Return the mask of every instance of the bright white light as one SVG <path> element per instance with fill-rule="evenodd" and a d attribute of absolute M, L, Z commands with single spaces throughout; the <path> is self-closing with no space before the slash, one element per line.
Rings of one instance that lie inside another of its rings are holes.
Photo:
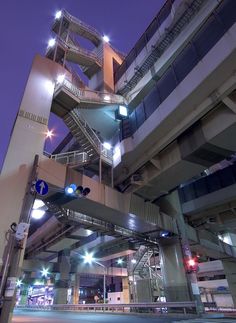
<path fill-rule="evenodd" d="M 90 235 L 94 232 L 92 230 L 86 229 L 86 234 L 88 235 Z"/>
<path fill-rule="evenodd" d="M 123 259 L 119 258 L 117 261 L 117 262 L 120 266 L 123 262 Z"/>
<path fill-rule="evenodd" d="M 35 210 L 39 208 L 44 206 L 45 204 L 42 200 L 36 199 L 35 200 L 33 205 L 33 209 Z"/>
<path fill-rule="evenodd" d="M 91 252 L 90 254 L 86 252 L 87 253 L 83 256 L 84 260 L 84 263 L 88 263 L 91 264 L 95 259 L 94 260 L 93 255 Z"/>
<path fill-rule="evenodd" d="M 110 96 L 109 95 L 105 95 L 104 98 L 105 101 L 110 101 Z"/>
<path fill-rule="evenodd" d="M 16 282 L 16 287 L 20 287 L 23 283 L 22 280 L 18 279 Z"/>
<path fill-rule="evenodd" d="M 190 259 L 189 262 L 188 260 L 189 266 L 194 266 L 196 264 L 194 259 Z"/>
<path fill-rule="evenodd" d="M 51 81 L 47 80 L 46 82 L 45 80 L 45 88 L 47 89 L 48 93 L 52 95 L 54 92 L 54 83 Z"/>
<path fill-rule="evenodd" d="M 65 75 L 61 74 L 62 75 L 58 75 L 57 79 L 57 83 L 61 84 L 61 82 L 62 84 L 65 78 Z"/>
<path fill-rule="evenodd" d="M 31 217 L 37 220 L 41 219 L 44 215 L 45 213 L 45 211 L 43 210 L 37 209 L 33 209 L 31 213 Z"/>
<path fill-rule="evenodd" d="M 74 192 L 73 188 L 72 187 L 68 187 L 67 189 L 66 187 L 66 193 L 69 194 L 73 194 Z"/>
<path fill-rule="evenodd" d="M 110 143 L 106 142 L 104 142 L 103 145 L 105 149 L 110 150 L 112 147 Z"/>
<path fill-rule="evenodd" d="M 53 47 L 55 45 L 56 41 L 54 38 L 51 38 L 48 42 L 48 47 Z"/>
<path fill-rule="evenodd" d="M 119 146 L 116 146 L 114 150 L 113 157 L 113 161 L 120 161 L 121 153 Z"/>
<path fill-rule="evenodd" d="M 110 40 L 108 36 L 106 35 L 103 36 L 103 41 L 108 43 Z"/>
<path fill-rule="evenodd" d="M 49 269 L 47 268 L 43 268 L 41 272 L 42 277 L 48 278 L 47 277 L 49 273 Z"/>
<path fill-rule="evenodd" d="M 62 14 L 62 11 L 57 11 L 55 15 L 55 19 L 60 19 Z"/>
<path fill-rule="evenodd" d="M 119 114 L 122 116 L 127 117 L 128 115 L 128 110 L 126 106 L 120 105 L 119 108 Z"/>
<path fill-rule="evenodd" d="M 46 138 L 51 138 L 55 135 L 54 134 L 52 130 L 48 130 L 46 134 Z"/>
<path fill-rule="evenodd" d="M 136 259 L 132 259 L 131 262 L 132 264 L 136 264 L 137 263 Z"/>

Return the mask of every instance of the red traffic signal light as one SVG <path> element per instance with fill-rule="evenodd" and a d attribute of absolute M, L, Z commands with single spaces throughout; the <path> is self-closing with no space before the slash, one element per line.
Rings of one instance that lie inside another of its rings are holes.
<path fill-rule="evenodd" d="M 191 273 L 192 272 L 197 272 L 199 267 L 198 266 L 198 262 L 196 258 L 190 258 L 186 260 L 186 268 L 187 272 Z"/>

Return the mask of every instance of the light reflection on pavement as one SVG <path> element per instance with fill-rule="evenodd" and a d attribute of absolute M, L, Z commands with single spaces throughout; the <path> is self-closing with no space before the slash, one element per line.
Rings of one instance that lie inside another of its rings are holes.
<path fill-rule="evenodd" d="M 15 310 L 14 315 L 12 323 L 73 323 L 77 322 L 86 323 L 144 323 L 170 323 L 182 319 L 183 321 L 183 317 L 178 319 L 173 317 L 169 318 L 164 317 L 141 315 L 126 315 L 114 314 L 92 313 L 85 313 L 63 312 L 39 311 L 31 311 Z"/>

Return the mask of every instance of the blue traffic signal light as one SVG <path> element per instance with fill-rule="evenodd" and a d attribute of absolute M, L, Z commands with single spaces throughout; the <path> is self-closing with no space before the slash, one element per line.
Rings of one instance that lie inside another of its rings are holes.
<path fill-rule="evenodd" d="M 83 188 L 83 186 L 76 186 L 76 184 L 71 184 L 65 188 L 65 194 L 68 195 L 74 196 L 83 197 L 87 196 L 90 192 L 90 188 L 87 187 Z"/>

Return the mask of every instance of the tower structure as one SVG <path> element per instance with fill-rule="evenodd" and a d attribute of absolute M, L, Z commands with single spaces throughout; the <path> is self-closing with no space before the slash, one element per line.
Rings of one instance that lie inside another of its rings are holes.
<path fill-rule="evenodd" d="M 25 254 L 29 260 L 35 252 L 46 261 L 50 258 L 45 253 L 58 243 L 59 225 L 61 244 L 66 243 L 67 255 L 81 247 L 74 240 L 88 244 L 99 243 L 107 248 L 98 252 L 105 259 L 114 259 L 119 254 L 131 254 L 136 263 L 128 268 L 130 280 L 132 299 L 142 301 L 141 293 L 145 278 L 158 284 L 154 292 L 154 284 L 147 284 L 146 300 L 153 301 L 155 292 L 163 293 L 168 301 L 178 301 L 197 300 L 199 313 L 202 309 L 195 272 L 186 267 L 186 262 L 192 259 L 194 253 L 215 259 L 225 258 L 226 275 L 233 281 L 234 265 L 236 250 L 217 237 L 219 232 L 234 233 L 218 215 L 221 208 L 229 210 L 235 198 L 231 185 L 235 182 L 234 165 L 226 171 L 232 175 L 226 184 L 221 174 L 212 175 L 212 166 L 227 158 L 231 160 L 236 148 L 234 137 L 236 130 L 235 101 L 236 81 L 235 77 L 236 47 L 235 0 L 214 1 L 190 0 L 186 1 L 167 1 L 126 57 L 105 41 L 100 33 L 71 15 L 65 10 L 58 12 L 52 27 L 56 36 L 50 43 L 45 57 L 36 56 L 32 67 L 1 174 L 0 197 L 4 206 L 0 226 L 2 231 L 0 255 L 3 255 L 4 235 L 13 221 L 17 222 L 28 178 L 29 170 L 35 154 L 39 155 L 38 177 L 46 180 L 52 189 L 45 202 L 53 215 L 44 225 L 47 231 L 37 230 L 29 237 Z M 43 156 L 44 139 L 50 111 L 62 118 L 70 131 L 52 155 Z M 87 199 L 66 199 L 61 190 L 72 182 L 91 187 L 91 192 Z M 102 237 L 92 234 L 83 239 L 75 233 L 79 226 L 102 232 Z M 94 47 L 90 51 L 80 46 L 80 37 L 88 39 Z M 153 263 L 160 259 L 161 274 L 152 270 Z M 84 83 L 78 73 L 78 67 L 88 79 L 88 86 Z M 208 225 L 210 217 L 216 219 L 213 226 Z M 117 241 L 123 241 L 123 245 L 117 251 Z M 232 284 L 231 290 L 234 300 L 236 292 Z M 55 249 L 56 257 L 64 252 Z M 112 151 L 107 147 L 107 141 L 113 146 Z M 66 294 L 61 285 L 61 296 Z M 12 192 L 14 192 L 14 205 L 12 205 Z M 67 242 L 68 233 L 71 241 Z M 22 142 L 26 143 L 22 150 Z M 173 274 L 174 268 L 178 274 Z"/>

